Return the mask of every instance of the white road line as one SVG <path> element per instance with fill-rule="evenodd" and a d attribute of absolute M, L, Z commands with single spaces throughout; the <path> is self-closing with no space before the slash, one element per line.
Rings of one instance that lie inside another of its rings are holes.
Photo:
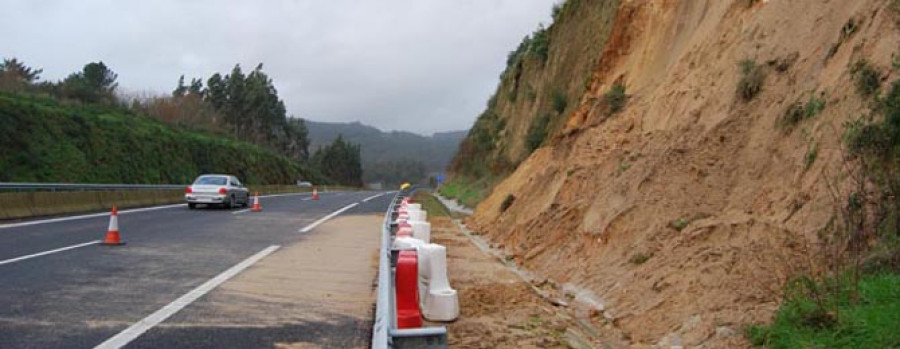
<path fill-rule="evenodd" d="M 42 224 L 61 222 L 84 219 L 108 216 L 110 213 L 105 212 L 100 213 L 63 217 L 16 223 L 0 224 L 0 229 L 20 227 Z M 118 211 L 119 215 L 159 210 L 178 207 L 183 207 L 187 204 L 173 204 L 167 205 L 123 210 Z M 260 196 L 260 198 L 264 198 L 290 196 L 309 195 L 311 193 L 291 193 L 287 194 L 279 194 Z"/>
<path fill-rule="evenodd" d="M 301 233 L 306 233 L 313 229 L 317 226 L 334 217 L 358 205 L 360 203 L 353 203 L 338 210 L 324 217 L 305 227 L 300 230 Z"/>
<path fill-rule="evenodd" d="M 60 222 L 100 217 L 109 216 L 108 212 L 83 215 L 63 217 L 42 220 L 17 223 L 1 224 L 0 229 L 9 228 L 28 226 L 42 224 Z M 117 211 L 119 215 L 141 212 L 158 210 L 185 206 L 185 204 L 175 204 L 173 205 L 168 205 L 133 209 Z"/>
<path fill-rule="evenodd" d="M 251 208 L 246 208 L 248 209 L 244 209 L 237 211 L 232 212 L 233 215 L 235 215 L 247 212 L 251 210 Z"/>
<path fill-rule="evenodd" d="M 237 264 L 199 286 L 160 309 L 141 320 L 95 347 L 95 349 L 110 349 L 121 348 L 152 328 L 161 323 L 171 316 L 214 289 L 218 286 L 267 256 L 277 250 L 280 246 L 276 245 L 272 245 Z"/>
<path fill-rule="evenodd" d="M 313 199 L 314 198 L 311 197 L 307 198 L 301 199 L 301 201 L 309 201 Z"/>
<path fill-rule="evenodd" d="M 369 197 L 362 200 L 362 202 L 367 202 L 373 199 L 381 196 L 385 194 L 386 193 L 381 193 Z"/>
<path fill-rule="evenodd" d="M 74 245 L 37 253 L 33 254 L 10 259 L 6 260 L 0 261 L 0 265 L 8 264 L 18 262 L 24 260 L 42 256 L 74 249 L 86 246 L 97 244 L 101 242 L 100 240 L 96 240 L 88 242 Z"/>

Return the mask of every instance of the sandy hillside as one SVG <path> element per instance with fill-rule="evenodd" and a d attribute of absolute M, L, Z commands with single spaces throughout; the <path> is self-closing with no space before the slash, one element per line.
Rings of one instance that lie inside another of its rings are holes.
<path fill-rule="evenodd" d="M 884 72 L 884 82 L 898 77 L 890 70 L 893 54 L 900 53 L 899 16 L 886 0 L 830 1 L 814 0 L 716 1 L 621 0 L 606 46 L 599 56 L 588 90 L 565 114 L 565 124 L 549 143 L 532 154 L 481 203 L 467 223 L 502 248 L 524 267 L 554 280 L 587 288 L 605 303 L 607 314 L 635 346 L 651 345 L 677 338 L 686 345 L 705 344 L 706 348 L 746 345 L 739 333 L 748 324 L 768 321 L 778 304 L 781 287 L 790 276 L 809 267 L 806 250 L 816 244 L 816 234 L 827 222 L 834 206 L 825 184 L 836 180 L 841 161 L 840 139 L 844 121 L 863 115 L 865 106 L 854 90 L 850 67 L 863 57 Z M 747 103 L 736 94 L 740 73 L 737 63 L 747 58 L 761 64 L 765 78 L 761 93 Z M 787 129 L 775 125 L 790 105 L 817 95 L 827 103 L 821 114 Z M 603 94 L 617 81 L 625 83 L 629 97 L 626 109 L 609 117 Z M 504 213 L 499 206 L 510 194 L 516 199 Z"/>

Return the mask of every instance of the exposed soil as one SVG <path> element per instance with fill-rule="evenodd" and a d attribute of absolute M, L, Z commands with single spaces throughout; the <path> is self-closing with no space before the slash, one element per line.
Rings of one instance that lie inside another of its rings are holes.
<path fill-rule="evenodd" d="M 523 268 L 568 287 L 588 290 L 605 304 L 604 315 L 627 335 L 629 346 L 640 347 L 673 344 L 710 347 L 748 347 L 740 333 L 746 325 L 769 322 L 781 299 L 781 287 L 793 275 L 817 268 L 809 253 L 820 243 L 817 233 L 826 226 L 843 199 L 834 200 L 829 184 L 841 190 L 843 122 L 867 114 L 867 103 L 856 94 L 851 67 L 863 58 L 879 69 L 883 85 L 898 78 L 895 54 L 900 54 L 899 14 L 887 0 L 832 1 L 807 0 L 733 1 L 675 1 L 621 0 L 611 37 L 581 102 L 569 116 L 565 128 L 529 157 L 479 205 L 467 223 Z M 737 88 L 741 73 L 737 63 L 747 58 L 762 66 L 765 77 L 761 92 L 748 102 L 738 97 Z M 779 127 L 779 120 L 790 106 L 814 96 L 826 102 L 822 113 L 789 127 Z M 623 112 L 612 115 L 604 105 L 604 95 L 616 81 L 627 85 L 628 102 Z M 509 194 L 517 199 L 507 210 L 500 207 Z M 563 37 L 552 41 L 564 45 L 570 41 Z"/>
<path fill-rule="evenodd" d="M 451 284 L 459 293 L 461 314 L 458 320 L 447 325 L 450 346 L 454 348 L 545 348 L 564 347 L 587 348 L 604 344 L 608 347 L 621 347 L 613 338 L 618 334 L 607 324 L 597 312 L 591 313 L 568 302 L 563 292 L 549 287 L 538 289 L 511 270 L 493 255 L 478 248 L 448 217 L 431 215 L 432 233 L 432 242 L 446 246 L 448 255 L 448 272 Z M 562 307 L 559 303 L 568 304 Z"/>

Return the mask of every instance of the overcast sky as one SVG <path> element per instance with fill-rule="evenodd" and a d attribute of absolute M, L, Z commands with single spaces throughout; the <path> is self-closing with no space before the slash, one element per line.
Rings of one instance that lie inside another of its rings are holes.
<path fill-rule="evenodd" d="M 262 62 L 287 105 L 289 114 L 318 121 L 359 121 L 386 130 L 404 130 L 427 134 L 437 131 L 468 129 L 496 87 L 508 52 L 541 23 L 549 23 L 553 0 L 320 0 L 284 0 L 248 1 L 196 0 L 131 1 L 113 0 L 0 0 L 0 58 L 18 58 L 30 66 L 44 68 L 43 79 L 57 81 L 91 61 L 102 61 L 118 73 L 120 89 L 137 93 L 170 93 L 180 76 L 208 78 L 214 72 L 228 73 L 237 62 L 247 71 Z"/>

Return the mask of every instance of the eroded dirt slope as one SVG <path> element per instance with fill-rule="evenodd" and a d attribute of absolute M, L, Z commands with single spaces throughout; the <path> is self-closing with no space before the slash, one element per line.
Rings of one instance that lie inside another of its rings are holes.
<path fill-rule="evenodd" d="M 481 203 L 467 223 L 498 245 L 523 266 L 546 277 L 588 289 L 605 303 L 607 316 L 629 336 L 631 345 L 651 345 L 677 339 L 687 345 L 706 344 L 706 348 L 746 345 L 739 333 L 745 325 L 768 321 L 778 304 L 782 285 L 792 275 L 811 267 L 807 251 L 817 243 L 816 232 L 826 225 L 835 205 L 826 183 L 839 181 L 843 122 L 864 115 L 865 105 L 855 92 L 850 68 L 864 58 L 883 71 L 883 82 L 897 77 L 890 69 L 894 53 L 900 53 L 896 14 L 888 0 L 829 1 L 813 0 L 726 1 L 712 0 L 670 1 L 634 0 L 621 2 L 607 43 L 600 57 L 590 86 L 550 143 L 532 154 Z M 765 78 L 761 92 L 750 101 L 742 101 L 736 92 L 741 73 L 737 62 L 748 59 L 759 63 Z M 778 126 L 778 120 L 792 103 L 808 101 L 813 95 L 826 102 L 822 113 L 787 128 Z M 612 115 L 603 96 L 616 81 L 624 83 L 629 97 L 625 110 Z M 516 198 L 504 212 L 500 206 L 511 195 Z"/>

